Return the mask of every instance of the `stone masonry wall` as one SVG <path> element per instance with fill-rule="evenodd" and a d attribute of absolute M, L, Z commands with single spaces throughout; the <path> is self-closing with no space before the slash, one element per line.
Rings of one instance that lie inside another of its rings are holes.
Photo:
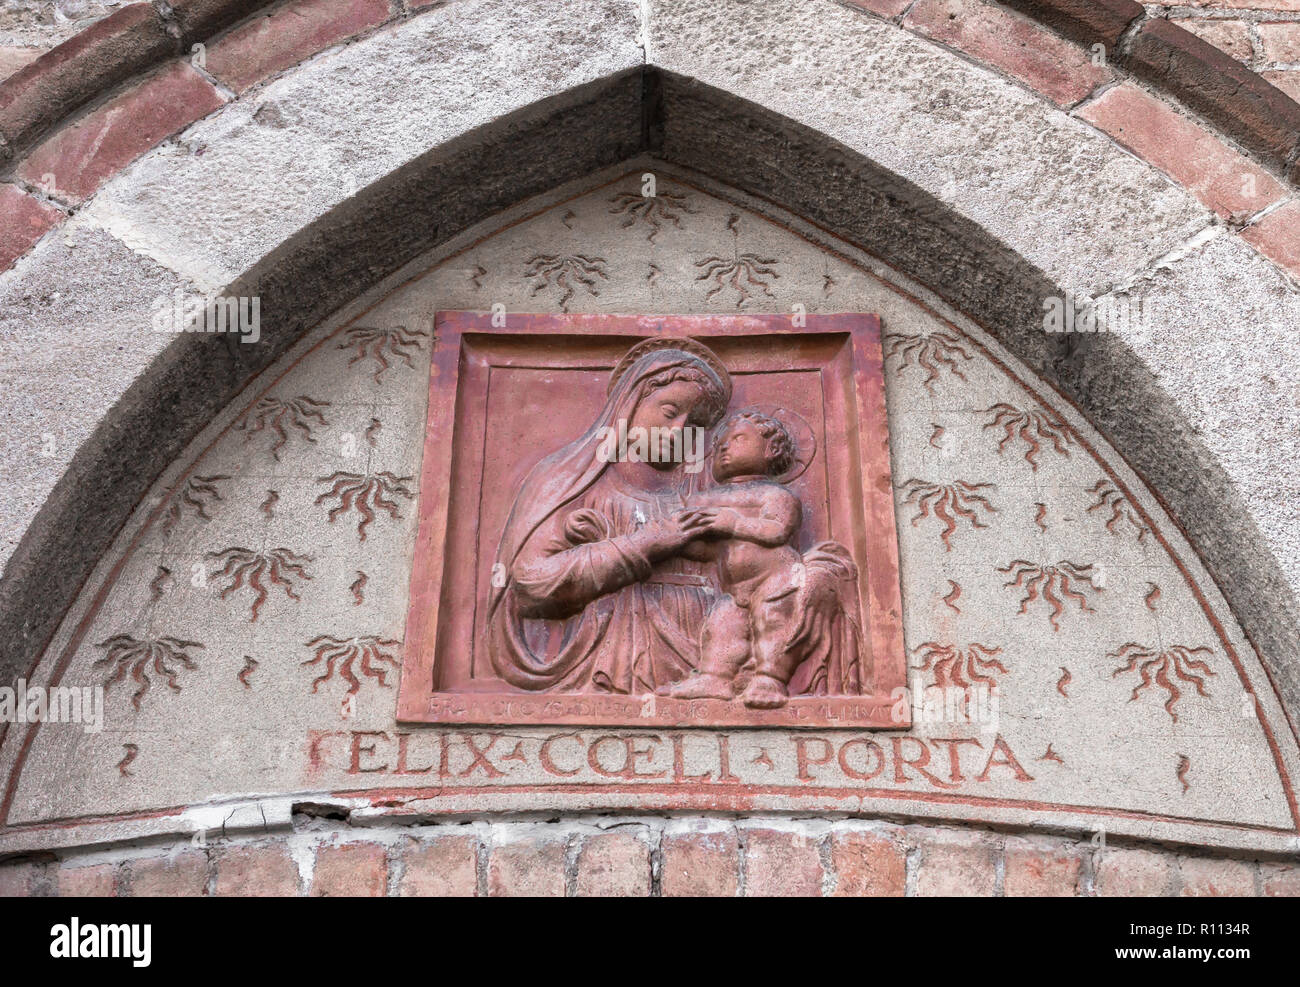
<path fill-rule="evenodd" d="M 755 817 L 736 820 L 591 817 L 553 822 L 486 822 L 357 828 L 340 821 L 296 814 L 292 833 L 192 845 L 119 848 L 0 863 L 0 895 L 77 896 L 890 896 L 1300 896 L 1300 864 L 1190 856 L 1155 848 L 1108 846 L 1064 838 L 1010 836 L 979 830 L 852 821 L 793 820 Z"/>

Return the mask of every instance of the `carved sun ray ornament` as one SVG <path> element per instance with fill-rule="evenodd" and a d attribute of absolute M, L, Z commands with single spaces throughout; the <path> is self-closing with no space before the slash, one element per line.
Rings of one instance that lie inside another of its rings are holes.
<path fill-rule="evenodd" d="M 283 587 L 287 596 L 296 601 L 301 599 L 294 588 L 294 579 L 312 579 L 304 567 L 305 563 L 313 561 L 312 557 L 299 555 L 285 548 L 277 548 L 261 552 L 241 547 L 232 547 L 222 551 L 207 553 L 207 558 L 216 561 L 217 566 L 210 578 L 219 586 L 223 583 L 218 596 L 223 601 L 246 584 L 254 593 L 250 622 L 256 622 L 261 607 L 268 597 L 270 585 Z M 270 580 L 269 586 L 263 582 L 264 577 Z"/>
<path fill-rule="evenodd" d="M 347 329 L 342 340 L 337 344 L 336 349 L 350 349 L 355 351 L 353 356 L 348 362 L 349 367 L 363 360 L 374 361 L 376 368 L 371 378 L 378 384 L 382 376 L 391 366 L 389 358 L 400 359 L 407 367 L 415 369 L 412 354 L 423 350 L 423 341 L 429 334 L 425 330 L 409 329 L 400 326 L 388 328 L 354 326 Z"/>
<path fill-rule="evenodd" d="M 1015 560 L 1004 567 L 999 567 L 996 571 L 1013 577 L 1003 586 L 1025 589 L 1025 596 L 1021 599 L 1018 614 L 1025 614 L 1032 602 L 1040 598 L 1049 606 L 1049 621 L 1054 631 L 1060 631 L 1059 619 L 1065 608 L 1065 601 L 1074 600 L 1083 612 L 1095 612 L 1095 608 L 1089 605 L 1086 592 L 1101 592 L 1101 587 L 1094 582 L 1093 566 L 1062 560 L 1054 565 L 1045 565 L 1023 560 Z"/>
<path fill-rule="evenodd" d="M 901 487 L 905 493 L 904 503 L 916 507 L 918 511 L 911 520 L 911 526 L 916 527 L 923 519 L 932 515 L 945 525 L 940 535 L 946 551 L 951 551 L 951 538 L 957 529 L 959 520 L 965 520 L 974 528 L 989 528 L 988 524 L 981 520 L 980 511 L 997 513 L 998 509 L 990 503 L 984 492 L 996 488 L 993 483 L 970 483 L 963 481 L 943 484 L 912 478 Z"/>
<path fill-rule="evenodd" d="M 328 424 L 321 409 L 329 407 L 330 402 L 317 400 L 302 395 L 288 400 L 272 396 L 263 396 L 235 427 L 245 434 L 245 442 L 250 441 L 256 434 L 267 431 L 276 436 L 269 450 L 273 458 L 278 462 L 280 450 L 287 444 L 290 434 L 288 428 L 294 428 L 308 443 L 317 443 L 312 431 L 316 425 L 324 426 Z"/>
<path fill-rule="evenodd" d="M 884 354 L 886 359 L 899 357 L 895 376 L 900 376 L 911 365 L 926 371 L 927 375 L 922 382 L 927 389 L 933 392 L 933 382 L 939 378 L 941 370 L 945 369 L 964 382 L 967 378 L 962 372 L 958 361 L 969 361 L 973 359 L 956 337 L 944 332 L 935 332 L 927 334 L 888 333 Z"/>
<path fill-rule="evenodd" d="M 584 286 L 588 294 L 594 297 L 598 296 L 597 279 L 608 280 L 605 258 L 577 254 L 573 255 L 549 255 L 537 254 L 529 260 L 525 269 L 525 277 L 535 279 L 530 296 L 552 287 L 560 290 L 559 307 L 567 313 L 567 305 L 579 285 Z"/>
<path fill-rule="evenodd" d="M 1131 503 L 1117 488 L 1103 477 L 1086 490 L 1096 498 L 1093 503 L 1086 509 L 1088 513 L 1107 510 L 1111 513 L 1105 524 L 1106 530 L 1114 534 L 1119 534 L 1117 527 L 1121 522 L 1127 522 L 1136 533 L 1138 542 L 1144 542 L 1150 531 L 1149 527 L 1143 522 Z"/>
<path fill-rule="evenodd" d="M 1174 708 L 1184 693 L 1178 682 L 1187 683 L 1194 687 L 1199 696 L 1208 697 L 1204 678 L 1217 675 L 1201 657 L 1213 654 L 1212 648 L 1175 645 L 1166 649 L 1152 648 L 1130 641 L 1116 651 L 1107 654 L 1107 658 L 1126 662 L 1112 672 L 1112 678 L 1134 672 L 1140 680 L 1131 693 L 1130 702 L 1137 700 L 1143 691 L 1158 685 L 1166 694 L 1165 709 L 1175 724 L 1179 718 Z"/>
<path fill-rule="evenodd" d="M 189 477 L 175 488 L 162 525 L 163 535 L 169 535 L 174 526 L 189 509 L 201 520 L 211 520 L 208 509 L 214 507 L 216 502 L 224 501 L 217 484 L 232 478 L 224 473 L 204 476 L 193 475 Z"/>
<path fill-rule="evenodd" d="M 680 216 L 694 214 L 699 211 L 690 206 L 687 196 L 675 193 L 661 192 L 654 195 L 643 195 L 639 192 L 619 192 L 610 198 L 610 214 L 626 216 L 620 227 L 627 230 L 639 221 L 649 226 L 646 240 L 652 244 L 667 223 L 681 230 Z"/>
<path fill-rule="evenodd" d="M 996 447 L 1000 456 L 1009 444 L 1018 439 L 1024 442 L 1026 446 L 1024 457 L 1036 473 L 1039 465 L 1038 458 L 1045 444 L 1049 444 L 1056 452 L 1068 458 L 1070 454 L 1069 447 L 1075 441 L 1072 431 L 1064 422 L 1048 411 L 1041 409 L 1022 410 L 1008 403 L 1000 402 L 977 413 L 991 415 L 990 420 L 983 426 L 984 430 L 999 428 L 1003 429 L 1003 436 Z"/>
<path fill-rule="evenodd" d="M 404 485 L 412 481 L 412 477 L 398 477 L 390 472 L 383 471 L 372 474 L 337 472 L 328 477 L 318 478 L 318 482 L 332 484 L 332 488 L 316 498 L 314 503 L 319 505 L 332 498 L 338 498 L 338 503 L 328 511 L 328 519 L 331 524 L 341 515 L 353 509 L 360 515 L 357 529 L 360 541 L 365 541 L 367 526 L 375 520 L 377 510 L 384 510 L 394 519 L 401 519 L 396 501 L 390 498 L 403 497 L 409 500 L 415 495 Z"/>
<path fill-rule="evenodd" d="M 921 660 L 916 669 L 933 673 L 933 680 L 929 685 L 942 688 L 953 687 L 965 688 L 982 684 L 994 690 L 998 683 L 994 673 L 1009 674 L 1007 668 L 995 658 L 1004 650 L 1000 647 L 991 647 L 977 643 L 971 643 L 963 647 L 951 644 L 944 645 L 937 642 L 926 642 L 915 648 L 915 656 Z"/>
<path fill-rule="evenodd" d="M 705 296 L 706 300 L 712 298 L 729 286 L 737 293 L 736 308 L 741 309 L 752 297 L 754 287 L 770 298 L 776 297 L 770 289 L 770 283 L 780 277 L 774 266 L 777 262 L 775 258 L 764 258 L 752 253 L 743 253 L 733 259 L 711 256 L 696 262 L 695 267 L 704 269 L 695 281 L 712 281 L 714 286 Z"/>
<path fill-rule="evenodd" d="M 391 688 L 386 677 L 390 670 L 400 669 L 400 662 L 390 650 L 400 646 L 401 642 L 370 635 L 342 639 L 322 634 L 304 645 L 315 652 L 313 657 L 301 663 L 305 667 L 312 666 L 323 667 L 323 673 L 313 681 L 311 693 L 316 693 L 320 685 L 333 679 L 336 675 L 349 684 L 347 695 L 355 695 L 361 688 L 361 677 L 376 679 L 381 687 Z"/>
<path fill-rule="evenodd" d="M 173 692 L 181 692 L 177 679 L 182 669 L 194 670 L 198 666 L 187 652 L 192 649 L 205 647 L 200 643 L 166 636 L 155 639 L 137 639 L 128 634 L 120 633 L 99 643 L 95 646 L 105 650 L 105 655 L 91 663 L 94 668 L 104 667 L 108 674 L 102 685 L 107 693 L 115 683 L 129 677 L 138 687 L 132 697 L 132 706 L 139 711 L 142 700 L 152 687 L 154 678 L 160 678 Z"/>

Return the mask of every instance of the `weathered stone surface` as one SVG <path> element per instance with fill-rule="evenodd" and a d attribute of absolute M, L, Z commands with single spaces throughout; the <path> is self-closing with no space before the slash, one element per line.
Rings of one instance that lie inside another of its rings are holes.
<path fill-rule="evenodd" d="M 625 0 L 600 0 L 594 6 L 561 4 L 529 9 L 501 0 L 473 0 L 423 14 L 316 60 L 260 91 L 259 99 L 239 102 L 182 135 L 179 146 L 152 155 L 133 171 L 132 179 L 105 191 L 91 207 L 111 228 L 129 229 L 157 255 L 206 286 L 224 285 L 348 197 L 450 139 L 532 103 L 640 64 L 635 3 Z"/>
<path fill-rule="evenodd" d="M 1243 897 L 1256 895 L 1254 869 L 1249 863 L 1236 860 L 1217 860 L 1205 858 L 1181 858 L 1179 868 L 1182 886 L 1180 894 L 1187 897 Z"/>
<path fill-rule="evenodd" d="M 1204 212 L 1168 180 L 1019 88 L 891 26 L 828 4 L 800 4 L 777 0 L 730 5 L 674 0 L 650 5 L 647 56 L 653 64 L 762 105 L 822 133 L 907 178 L 989 232 L 1064 286 L 1081 291 L 1123 278 L 1205 226 Z"/>

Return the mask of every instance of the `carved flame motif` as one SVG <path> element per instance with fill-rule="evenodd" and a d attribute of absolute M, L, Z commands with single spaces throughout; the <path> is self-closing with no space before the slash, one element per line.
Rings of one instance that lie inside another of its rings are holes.
<path fill-rule="evenodd" d="M 953 686 L 963 688 L 975 685 L 985 685 L 992 689 L 997 687 L 997 679 L 992 673 L 1008 674 L 1008 670 L 994 657 L 1002 653 L 1002 647 L 993 648 L 979 643 L 972 643 L 963 648 L 953 645 L 943 645 L 936 642 L 925 642 L 915 649 L 916 655 L 923 662 L 916 666 L 919 670 L 933 672 L 932 686 L 943 688 Z"/>
<path fill-rule="evenodd" d="M 561 290 L 559 304 L 562 310 L 567 312 L 567 306 L 578 285 L 584 286 L 588 294 L 594 297 L 599 295 L 596 279 L 608 280 L 604 258 L 581 255 L 543 255 L 539 254 L 529 259 L 524 276 L 536 279 L 531 294 L 535 295 L 551 286 Z"/>
<path fill-rule="evenodd" d="M 332 498 L 337 498 L 339 503 L 328 512 L 328 519 L 332 524 L 338 516 L 354 509 L 360 516 L 357 529 L 361 542 L 366 538 L 366 528 L 374 519 L 378 510 L 385 510 L 393 519 L 399 519 L 398 504 L 389 497 L 404 497 L 409 500 L 414 494 L 404 485 L 411 481 L 412 477 L 398 477 L 388 471 L 365 475 L 343 472 L 337 472 L 327 478 L 318 478 L 318 482 L 334 484 L 332 488 L 316 498 L 315 503 L 320 504 Z"/>
<path fill-rule="evenodd" d="M 354 326 L 346 330 L 343 339 L 337 345 L 336 349 L 354 349 L 356 354 L 348 361 L 348 367 L 366 359 L 373 360 L 377 366 L 372 379 L 378 384 L 384 372 L 391 367 L 388 357 L 400 358 L 407 367 L 414 368 L 412 353 L 420 351 L 423 345 L 422 340 L 429 336 L 425 330 L 410 330 L 404 327 L 383 328 Z"/>
<path fill-rule="evenodd" d="M 1063 560 L 1054 565 L 1043 565 L 1023 560 L 1016 560 L 1003 567 L 999 567 L 996 571 L 1013 576 L 1004 586 L 1025 589 L 1025 596 L 1021 599 L 1018 614 L 1025 614 L 1030 603 L 1040 598 L 1050 606 L 1049 620 L 1054 631 L 1059 631 L 1059 617 L 1064 612 L 1065 600 L 1075 600 L 1083 612 L 1096 612 L 1088 603 L 1085 591 L 1100 592 L 1100 587 L 1094 584 L 1093 566 Z"/>
<path fill-rule="evenodd" d="M 230 475 L 216 474 L 207 476 L 190 476 L 173 493 L 162 527 L 164 535 L 169 534 L 188 508 L 192 508 L 196 516 L 204 520 L 211 520 L 207 510 L 223 499 L 216 484 L 230 479 Z"/>
<path fill-rule="evenodd" d="M 637 192 L 620 192 L 610 198 L 610 214 L 626 216 L 620 227 L 625 229 L 632 227 L 639 220 L 651 226 L 646 239 L 652 243 L 666 224 L 671 223 L 675 228 L 681 229 L 681 214 L 693 214 L 698 211 L 690 206 L 686 195 L 662 192 L 652 196 L 644 196 Z"/>
<path fill-rule="evenodd" d="M 132 698 L 132 706 L 139 711 L 142 699 L 152 686 L 152 676 L 161 678 L 174 693 L 182 690 L 176 679 L 182 669 L 194 669 L 198 667 L 188 653 L 188 649 L 203 648 L 203 644 L 171 637 L 163 637 L 151 640 L 139 640 L 125 633 L 115 635 L 95 646 L 106 650 L 105 655 L 93 662 L 92 667 L 106 666 L 109 673 L 103 684 L 106 692 L 116 683 L 129 676 L 139 686 Z"/>
<path fill-rule="evenodd" d="M 955 337 L 942 331 L 926 334 L 909 334 L 893 333 L 889 334 L 884 355 L 886 359 L 897 356 L 900 360 L 896 374 L 900 375 L 908 366 L 916 366 L 928 373 L 922 383 L 928 389 L 933 391 L 933 382 L 938 379 L 942 369 L 946 368 L 955 376 L 964 381 L 966 377 L 961 371 L 958 360 L 969 361 L 973 358 Z"/>
<path fill-rule="evenodd" d="M 1112 672 L 1112 677 L 1135 672 L 1140 678 L 1130 697 L 1130 701 L 1136 700 L 1143 691 L 1155 685 L 1163 689 L 1167 697 L 1164 707 L 1175 724 L 1179 718 L 1174 708 L 1184 692 L 1177 683 L 1190 683 L 1201 697 L 1209 697 L 1205 687 L 1205 676 L 1216 676 L 1207 664 L 1195 656 L 1212 654 L 1212 648 L 1177 645 L 1161 650 L 1130 642 L 1106 657 L 1127 662 Z"/>
<path fill-rule="evenodd" d="M 771 281 L 781 277 L 772 265 L 776 264 L 775 258 L 763 258 L 751 253 L 744 253 L 733 259 L 712 256 L 696 262 L 695 267 L 704 269 L 695 281 L 711 280 L 715 285 L 705 296 L 708 300 L 729 286 L 737 292 L 736 308 L 740 309 L 752 296 L 751 285 L 769 297 L 775 297 L 769 287 Z"/>
<path fill-rule="evenodd" d="M 990 527 L 979 518 L 979 511 L 998 512 L 981 491 L 994 489 L 993 483 L 968 483 L 960 480 L 950 484 L 933 483 L 913 478 L 902 486 L 906 494 L 904 503 L 917 507 L 917 512 L 910 523 L 915 528 L 921 520 L 932 515 L 943 523 L 944 527 L 940 534 L 946 551 L 951 551 L 950 539 L 957 528 L 959 518 L 968 521 L 974 529 Z"/>
<path fill-rule="evenodd" d="M 297 429 L 308 442 L 314 444 L 313 423 L 323 426 L 328 424 L 320 409 L 328 407 L 330 403 L 302 396 L 286 400 L 271 396 L 263 396 L 236 427 L 245 434 L 245 441 L 249 441 L 256 434 L 268 430 L 277 436 L 269 450 L 274 459 L 279 460 L 279 452 L 289 440 L 288 428 Z"/>
<path fill-rule="evenodd" d="M 270 579 L 270 584 L 282 586 L 287 596 L 295 601 L 300 599 L 294 588 L 294 578 L 312 579 L 303 566 L 313 558 L 309 556 L 300 556 L 287 549 L 279 548 L 260 552 L 240 547 L 232 547 L 220 552 L 208 552 L 206 558 L 216 560 L 217 568 L 211 577 L 218 584 L 225 583 L 218 596 L 224 600 L 245 585 L 254 591 L 250 622 L 256 622 L 261 607 L 268 597 L 269 588 L 263 581 L 264 577 Z"/>
<path fill-rule="evenodd" d="M 320 685 L 332 679 L 336 675 L 349 684 L 348 695 L 354 695 L 360 690 L 361 682 L 357 675 L 375 679 L 384 687 L 389 687 L 386 677 L 389 670 L 385 665 L 397 669 L 401 665 L 394 655 L 387 650 L 399 646 L 399 641 L 381 639 L 375 636 L 361 636 L 344 639 L 321 635 L 306 643 L 305 647 L 315 650 L 314 657 L 303 662 L 303 666 L 324 666 L 324 672 L 313 681 L 312 692 L 316 693 Z"/>
<path fill-rule="evenodd" d="M 1149 533 L 1149 528 L 1140 518 L 1127 498 L 1103 477 L 1087 491 L 1095 496 L 1095 502 L 1087 508 L 1087 512 L 1110 510 L 1110 515 L 1105 524 L 1106 529 L 1113 534 L 1118 534 L 1117 525 L 1122 521 L 1127 522 L 1137 534 L 1137 540 L 1142 543 Z"/>
<path fill-rule="evenodd" d="M 1039 464 L 1037 458 L 1045 443 L 1049 443 L 1056 452 L 1069 457 L 1068 446 L 1075 441 L 1068 426 L 1052 414 L 1042 409 L 1021 410 L 1007 403 L 999 403 L 982 410 L 979 414 L 992 414 L 991 420 L 983 426 L 984 430 L 1002 428 L 1004 434 L 997 447 L 1000 456 L 1011 442 L 1018 438 L 1026 444 L 1025 459 L 1036 473 Z"/>

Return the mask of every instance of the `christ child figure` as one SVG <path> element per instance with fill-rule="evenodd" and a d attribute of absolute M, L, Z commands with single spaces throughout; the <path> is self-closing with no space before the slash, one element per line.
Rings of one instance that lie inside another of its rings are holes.
<path fill-rule="evenodd" d="M 775 479 L 789 472 L 795 460 L 795 444 L 784 423 L 753 410 L 734 414 L 721 428 L 714 445 L 712 473 L 718 484 L 690 497 L 680 517 L 700 535 L 687 546 L 689 558 L 716 562 L 720 595 L 703 624 L 699 672 L 659 691 L 671 697 L 732 699 L 739 693 L 744 704 L 752 708 L 777 708 L 788 702 L 788 685 L 805 652 L 797 640 L 803 615 L 805 562 L 793 544 L 802 522 L 802 504 L 797 496 Z"/>

